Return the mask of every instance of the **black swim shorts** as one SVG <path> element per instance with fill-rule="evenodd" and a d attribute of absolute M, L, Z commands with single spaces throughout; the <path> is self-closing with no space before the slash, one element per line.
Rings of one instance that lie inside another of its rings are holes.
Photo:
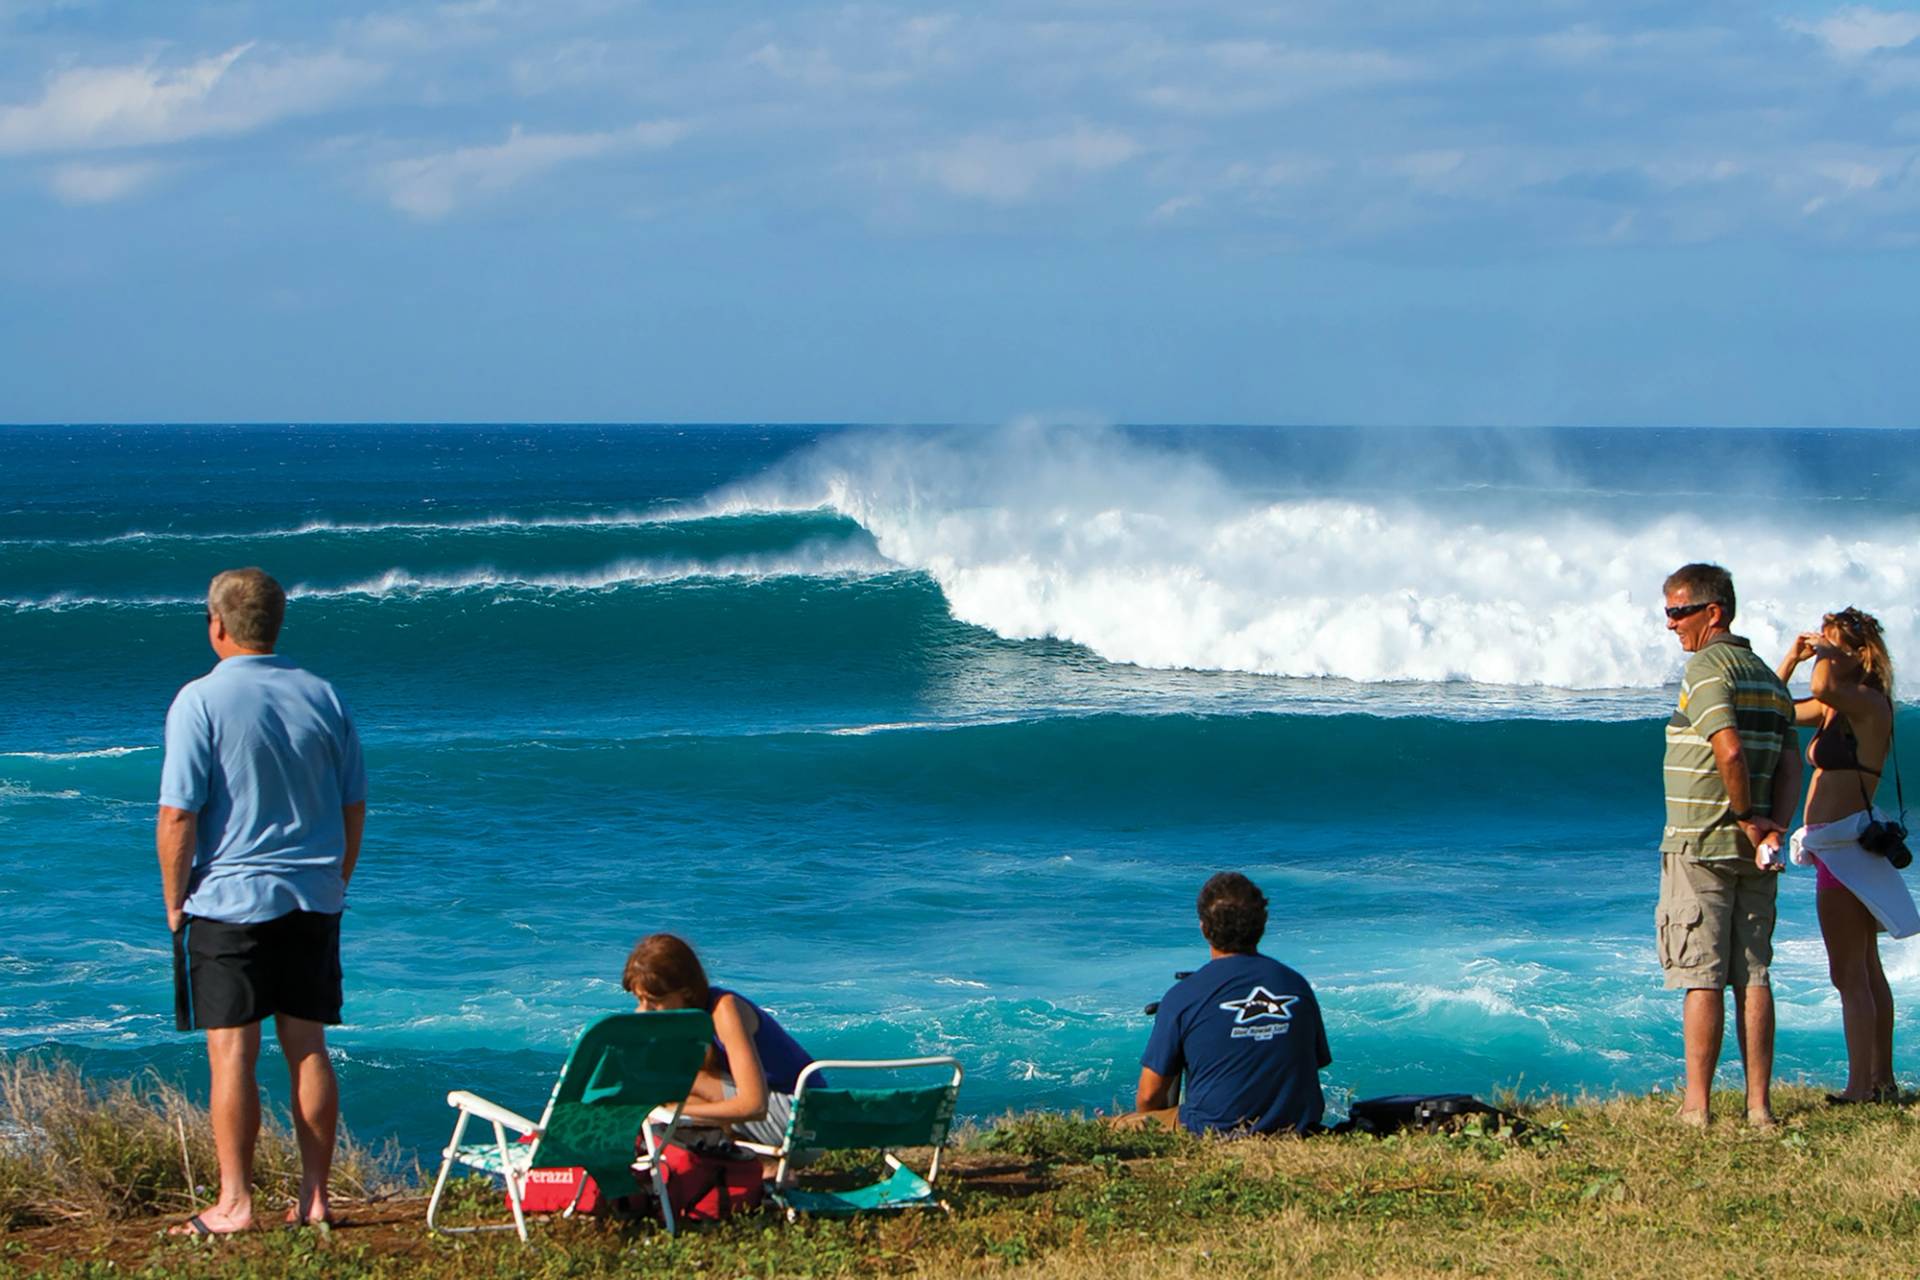
<path fill-rule="evenodd" d="M 246 1026 L 279 1013 L 332 1026 L 341 1021 L 340 915 L 298 911 L 264 922 L 237 925 L 188 915 L 182 928 L 173 934 L 176 1022 L 179 1031 Z"/>

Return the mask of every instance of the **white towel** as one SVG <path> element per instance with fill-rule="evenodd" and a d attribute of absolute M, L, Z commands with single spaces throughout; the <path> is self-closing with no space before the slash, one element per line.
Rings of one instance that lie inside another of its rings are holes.
<path fill-rule="evenodd" d="M 1920 914 L 1898 871 L 1882 856 L 1865 851 L 1859 844 L 1859 835 L 1872 820 L 1886 820 L 1886 816 L 1875 811 L 1863 811 L 1838 822 L 1808 825 L 1792 833 L 1789 856 L 1795 865 L 1810 865 L 1815 854 L 1828 871 L 1859 899 L 1893 938 L 1903 938 L 1920 932 Z"/>

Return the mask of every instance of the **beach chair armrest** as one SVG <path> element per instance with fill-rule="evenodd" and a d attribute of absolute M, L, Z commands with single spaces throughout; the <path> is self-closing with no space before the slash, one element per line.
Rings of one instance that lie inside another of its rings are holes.
<path fill-rule="evenodd" d="M 530 1134 L 539 1132 L 539 1124 L 510 1110 L 467 1091 L 451 1091 L 446 1098 L 449 1106 L 491 1122 L 498 1123 L 519 1133 Z"/>
<path fill-rule="evenodd" d="M 732 1145 L 753 1154 L 770 1157 L 776 1157 L 781 1154 L 783 1147 L 743 1140 L 736 1137 L 732 1141 Z"/>

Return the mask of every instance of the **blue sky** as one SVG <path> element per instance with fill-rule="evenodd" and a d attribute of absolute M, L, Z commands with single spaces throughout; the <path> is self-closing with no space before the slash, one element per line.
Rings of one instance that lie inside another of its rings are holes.
<path fill-rule="evenodd" d="M 1125 422 L 1920 425 L 1920 11 L 1917 7 L 1485 0 L 1259 4 L 983 0 L 964 6 L 505 0 L 410 4 L 0 2 L 0 420 L 580 420 L 984 422 L 1055 413 Z"/>

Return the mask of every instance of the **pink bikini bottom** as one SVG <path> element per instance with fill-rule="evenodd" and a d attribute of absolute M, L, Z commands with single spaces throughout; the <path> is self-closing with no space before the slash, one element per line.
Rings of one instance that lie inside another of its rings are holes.
<path fill-rule="evenodd" d="M 1816 892 L 1823 892 L 1830 889 L 1844 889 L 1845 885 L 1827 869 L 1824 863 L 1815 855 L 1809 854 L 1816 866 Z"/>

